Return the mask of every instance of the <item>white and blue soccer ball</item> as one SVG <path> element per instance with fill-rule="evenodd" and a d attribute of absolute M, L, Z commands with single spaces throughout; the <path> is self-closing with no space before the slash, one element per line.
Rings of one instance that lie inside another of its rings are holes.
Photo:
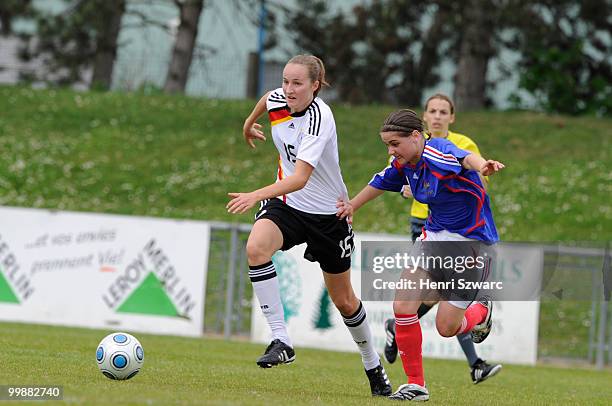
<path fill-rule="evenodd" d="M 143 365 L 144 361 L 144 351 L 142 346 L 138 340 L 133 336 L 129 334 L 121 332 L 116 332 L 110 334 L 103 339 L 97 347 L 96 356 L 97 363 L 99 368 L 104 375 L 110 379 L 117 380 L 123 380 L 130 379 L 138 373 Z"/>

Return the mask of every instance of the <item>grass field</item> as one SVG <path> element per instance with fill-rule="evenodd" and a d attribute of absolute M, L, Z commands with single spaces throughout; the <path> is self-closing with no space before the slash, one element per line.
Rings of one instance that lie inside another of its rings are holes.
<path fill-rule="evenodd" d="M 241 130 L 243 121 L 252 108 L 253 101 L 207 100 L 175 96 L 114 93 L 77 93 L 66 90 L 35 90 L 19 87 L 0 87 L 0 148 L 0 204 L 5 205 L 251 223 L 251 215 L 231 216 L 226 213 L 227 192 L 253 190 L 275 180 L 278 154 L 270 140 L 252 151 L 243 142 Z M 458 114 L 453 130 L 470 135 L 479 145 L 484 155 L 505 162 L 508 169 L 492 179 L 491 186 L 494 213 L 502 241 L 603 241 L 612 239 L 612 209 L 609 198 L 612 191 L 612 172 L 609 166 L 612 148 L 612 118 L 550 116 L 531 112 L 466 112 Z M 342 171 L 351 195 L 355 195 L 386 162 L 386 151 L 378 136 L 378 129 L 384 118 L 395 106 L 355 106 L 333 105 L 337 124 Z M 409 207 L 399 196 L 389 193 L 363 208 L 355 218 L 355 231 L 406 233 Z"/>
<path fill-rule="evenodd" d="M 366 404 L 389 404 L 387 399 L 371 399 L 367 381 L 357 354 L 322 351 L 298 348 L 296 363 L 264 371 L 253 363 L 264 347 L 250 343 L 136 334 L 145 349 L 145 364 L 140 373 L 130 381 L 111 381 L 100 374 L 95 361 L 95 351 L 98 343 L 109 331 L 0 323 L 0 384 L 43 384 L 64 386 L 64 403 L 87 405 L 135 404 L 158 405 L 223 405 L 232 404 L 255 405 L 288 404 L 296 405 L 327 404 L 359 405 Z M 505 405 L 608 404 L 612 396 L 612 371 L 599 371 L 550 367 L 530 367 L 506 365 L 499 375 L 479 385 L 472 385 L 465 362 L 425 359 L 424 365 L 432 404 L 472 405 L 477 404 L 501 404 Z M 401 365 L 396 364 L 386 367 L 394 388 L 403 382 Z"/>

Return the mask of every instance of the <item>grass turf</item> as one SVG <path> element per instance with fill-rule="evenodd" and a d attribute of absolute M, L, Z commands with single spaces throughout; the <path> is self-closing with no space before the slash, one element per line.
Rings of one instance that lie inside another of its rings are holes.
<path fill-rule="evenodd" d="M 111 381 L 99 372 L 95 359 L 95 351 L 98 343 L 109 331 L 8 323 L 0 323 L 0 360 L 0 382 L 6 384 L 63 385 L 65 403 L 90 405 L 127 404 L 169 405 L 230 404 L 258 405 L 281 404 L 303 405 L 312 404 L 387 404 L 387 399 L 372 399 L 358 354 L 296 348 L 297 358 L 294 364 L 266 370 L 258 368 L 254 362 L 265 346 L 242 342 L 137 334 L 145 350 L 145 363 L 141 372 L 130 381 Z M 432 404 L 472 405 L 477 404 L 607 404 L 612 396 L 612 370 L 598 371 L 586 369 L 569 369 L 546 366 L 533 367 L 506 365 L 498 376 L 478 385 L 471 384 L 466 362 L 425 359 L 424 366 Z M 396 363 L 386 368 L 395 388 L 405 380 L 400 364 Z"/>

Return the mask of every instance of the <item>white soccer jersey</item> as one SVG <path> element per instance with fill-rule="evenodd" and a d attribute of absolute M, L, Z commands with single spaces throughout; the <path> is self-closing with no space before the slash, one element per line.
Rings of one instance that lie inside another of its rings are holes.
<path fill-rule="evenodd" d="M 330 108 L 319 97 L 315 98 L 305 111 L 291 114 L 281 87 L 269 93 L 266 103 L 272 129 L 271 130 L 274 143 L 280 154 L 277 181 L 293 174 L 295 170 L 295 164 L 298 159 L 308 163 L 315 168 L 304 189 L 280 197 L 287 204 L 295 209 L 314 214 L 333 214 L 337 212 L 336 203 L 338 198 L 348 199 L 348 193 L 340 171 L 336 128 L 334 118 Z"/>

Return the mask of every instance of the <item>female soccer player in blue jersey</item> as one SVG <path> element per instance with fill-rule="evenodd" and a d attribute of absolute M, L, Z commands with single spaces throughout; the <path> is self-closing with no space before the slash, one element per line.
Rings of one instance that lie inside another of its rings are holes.
<path fill-rule="evenodd" d="M 427 134 L 432 138 L 444 138 L 451 142 L 460 149 L 480 155 L 479 149 L 475 142 L 465 135 L 451 131 L 449 127 L 455 120 L 455 107 L 453 101 L 446 94 L 436 93 L 428 98 L 424 105 L 423 120 L 427 127 Z M 475 347 L 470 334 L 464 334 L 456 336 L 470 366 L 470 376 L 473 383 L 477 384 L 497 374 L 503 367 L 499 364 L 490 364 L 478 357 Z M 421 203 L 416 200 L 412 200 L 410 223 L 413 242 L 420 236 L 428 216 L 428 208 L 426 204 Z M 384 356 L 389 363 L 394 363 L 397 357 L 398 351 L 397 344 L 395 340 L 395 319 L 391 318 L 386 320 L 384 326 L 387 339 L 384 349 Z M 435 305 L 435 301 L 421 304 L 418 310 L 418 317 L 421 318 Z M 410 188 L 407 184 L 403 189 L 402 196 L 406 198 L 412 198 Z M 484 178 L 484 185 L 487 185 L 487 178 Z"/>
<path fill-rule="evenodd" d="M 272 342 L 256 363 L 263 368 L 294 362 L 295 355 L 285 323 L 277 275 L 271 258 L 277 250 L 287 250 L 296 245 L 307 243 L 305 258 L 320 264 L 329 295 L 343 317 L 344 322 L 361 352 L 362 361 L 369 381 L 372 395 L 391 395 L 391 386 L 374 346 L 364 307 L 353 291 L 350 279 L 351 254 L 353 250 L 353 231 L 346 219 L 339 219 L 335 216 L 337 199 L 349 197 L 340 171 L 336 127 L 331 109 L 317 94 L 326 83 L 324 65 L 320 59 L 310 55 L 297 55 L 284 66 L 282 87 L 267 93 L 262 97 L 244 123 L 243 132 L 248 146 L 255 147 L 254 140 L 266 140 L 257 119 L 267 111 L 270 119 L 273 141 L 280 154 L 276 182 L 249 193 L 228 193 L 232 200 L 226 205 L 229 213 L 243 213 L 261 201 L 261 207 L 257 214 L 246 247 L 249 266 L 249 274 L 254 290 L 272 333 Z"/>
<path fill-rule="evenodd" d="M 424 137 L 422 120 L 412 110 L 400 110 L 389 114 L 381 128 L 380 137 L 394 158 L 391 165 L 376 175 L 360 193 L 348 202 L 339 201 L 337 215 L 341 218 L 348 217 L 351 222 L 353 213 L 369 201 L 379 196 L 385 191 L 400 192 L 403 186 L 409 183 L 414 199 L 429 205 L 430 214 L 424 227 L 424 234 L 418 239 L 424 242 L 447 241 L 478 241 L 490 246 L 499 240 L 491 212 L 489 200 L 479 175 L 490 176 L 504 168 L 503 164 L 460 149 L 445 139 Z M 408 383 L 400 386 L 390 398 L 400 400 L 429 400 L 429 392 L 425 385 L 422 363 L 422 335 L 417 312 L 423 297 L 398 291 L 394 303 L 394 310 L 396 321 L 396 339 Z M 442 336 L 449 337 L 472 331 L 473 342 L 482 342 L 490 333 L 492 305 L 490 300 L 475 302 L 451 296 L 455 300 L 440 301 L 436 319 L 437 330 Z M 422 275 L 431 269 L 417 269 L 408 271 L 415 275 Z M 480 269 L 481 274 L 487 273 L 487 269 Z M 425 251 L 422 243 L 418 249 Z"/>

